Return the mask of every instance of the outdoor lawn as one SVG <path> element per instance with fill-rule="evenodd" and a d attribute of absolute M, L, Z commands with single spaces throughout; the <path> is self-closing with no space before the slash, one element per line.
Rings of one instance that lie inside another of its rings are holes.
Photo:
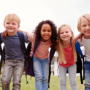
<path fill-rule="evenodd" d="M 32 79 L 29 75 L 27 78 L 29 83 L 27 84 L 26 85 L 26 80 L 25 75 L 22 76 L 21 85 L 21 90 L 35 90 L 35 78 L 33 76 Z M 60 90 L 59 77 L 57 76 L 51 76 L 50 85 L 50 86 L 49 90 Z M 84 90 L 84 84 L 81 84 L 80 79 L 80 77 L 78 76 L 76 77 L 77 83 L 77 90 Z M 69 80 L 68 79 L 68 75 L 67 78 L 67 90 L 71 90 L 70 87 Z M 12 84 L 11 82 L 10 89 L 11 90 L 12 90 L 11 87 L 12 89 Z M 1 88 L 0 86 L 0 90 L 3 90 Z M 31 79 L 31 80 L 30 81 L 30 79 Z M 84 83 L 85 83 L 85 82 L 84 81 Z M 0 82 L 0 84 L 1 84 L 1 83 Z"/>

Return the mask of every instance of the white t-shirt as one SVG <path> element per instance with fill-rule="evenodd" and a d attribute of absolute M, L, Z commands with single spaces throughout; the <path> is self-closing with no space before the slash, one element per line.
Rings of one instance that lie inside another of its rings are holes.
<path fill-rule="evenodd" d="M 83 45 L 85 49 L 85 60 L 90 62 L 90 39 L 85 39 L 83 35 L 82 38 L 82 42 L 79 40 L 78 40 L 81 46 L 82 45 Z"/>

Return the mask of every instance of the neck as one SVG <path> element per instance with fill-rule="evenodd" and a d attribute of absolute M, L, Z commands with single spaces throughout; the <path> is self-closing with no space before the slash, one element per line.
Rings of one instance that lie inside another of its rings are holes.
<path fill-rule="evenodd" d="M 66 41 L 62 43 L 64 48 L 68 48 L 70 45 L 70 41 Z"/>
<path fill-rule="evenodd" d="M 12 36 L 16 35 L 16 32 L 8 32 L 8 36 Z"/>

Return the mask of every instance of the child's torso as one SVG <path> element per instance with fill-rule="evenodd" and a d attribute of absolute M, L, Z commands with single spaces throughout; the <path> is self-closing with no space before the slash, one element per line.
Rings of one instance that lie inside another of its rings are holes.
<path fill-rule="evenodd" d="M 83 45 L 85 49 L 85 57 L 86 55 L 85 59 L 86 61 L 90 61 L 90 39 L 85 39 L 83 36 L 82 38 L 82 42 L 79 41 L 81 45 Z"/>
<path fill-rule="evenodd" d="M 36 51 L 34 55 L 34 56 L 39 58 L 42 59 L 48 58 L 49 52 L 49 48 L 51 45 L 51 40 L 46 41 L 48 42 L 42 42 L 42 40 Z"/>
<path fill-rule="evenodd" d="M 59 65 L 66 67 L 73 65 L 75 63 L 74 60 L 73 50 L 71 44 L 70 45 L 67 49 L 64 49 L 64 53 L 66 64 L 63 63 Z"/>
<path fill-rule="evenodd" d="M 50 39 L 46 42 L 42 42 L 42 40 L 36 51 L 34 55 L 34 57 L 36 57 L 42 59 L 48 58 L 49 52 L 49 48 L 51 45 L 51 39 Z M 35 40 L 36 36 L 34 33 L 29 33 L 28 36 L 29 41 L 32 42 L 32 53 L 34 49 Z"/>
<path fill-rule="evenodd" d="M 20 40 L 19 39 L 18 34 L 17 34 L 13 36 L 9 36 L 6 38 L 5 39 L 2 35 L 1 38 L 2 42 L 4 42 L 5 46 L 5 54 L 6 52 L 5 56 L 6 58 L 15 59 L 23 59 L 24 57 L 24 56 L 21 50 Z M 27 41 L 28 43 L 28 40 Z"/>

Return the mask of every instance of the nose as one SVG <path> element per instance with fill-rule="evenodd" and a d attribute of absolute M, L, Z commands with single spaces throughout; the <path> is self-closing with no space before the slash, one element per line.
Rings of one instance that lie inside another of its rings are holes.
<path fill-rule="evenodd" d="M 66 35 L 66 33 L 63 33 L 63 35 Z"/>
<path fill-rule="evenodd" d="M 9 24 L 9 26 L 12 26 L 12 24 Z"/>
<path fill-rule="evenodd" d="M 45 33 L 46 34 L 48 34 L 47 30 Z"/>

